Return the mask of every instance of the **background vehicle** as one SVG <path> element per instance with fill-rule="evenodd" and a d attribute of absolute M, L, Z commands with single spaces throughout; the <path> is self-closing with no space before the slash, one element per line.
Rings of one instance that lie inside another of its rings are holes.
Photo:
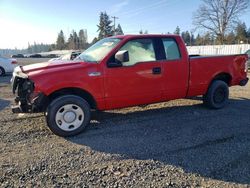
<path fill-rule="evenodd" d="M 32 54 L 27 57 L 31 58 L 42 58 L 42 55 L 40 54 Z"/>
<path fill-rule="evenodd" d="M 17 60 L 15 59 L 11 59 L 3 57 L 0 56 L 0 76 L 2 76 L 8 73 L 12 73 L 14 70 L 14 69 L 17 65 Z"/>
<path fill-rule="evenodd" d="M 10 57 L 15 58 L 24 58 L 24 55 L 22 54 L 15 54 L 17 55 L 13 55 Z"/>
<path fill-rule="evenodd" d="M 57 58 L 59 57 L 55 54 L 49 54 L 44 56 L 46 58 Z"/>
<path fill-rule="evenodd" d="M 204 57 L 204 56 L 189 57 L 186 47 L 180 36 L 174 35 L 126 35 L 107 38 L 99 41 L 76 58 L 74 62 L 64 63 L 51 63 L 35 64 L 17 68 L 13 74 L 12 84 L 14 94 L 17 89 L 17 96 L 16 101 L 18 105 L 12 108 L 14 113 L 26 112 L 45 112 L 48 125 L 51 130 L 56 134 L 62 136 L 70 136 L 78 134 L 83 131 L 90 121 L 90 109 L 106 110 L 154 103 L 166 101 L 174 99 L 203 95 L 203 101 L 206 106 L 215 109 L 223 108 L 227 103 L 229 95 L 229 87 L 236 85 L 244 86 L 248 82 L 246 65 L 247 55 L 215 56 Z"/>
<path fill-rule="evenodd" d="M 73 60 L 82 53 L 79 51 L 73 51 L 75 52 L 71 52 L 69 53 L 64 55 L 57 58 L 50 59 L 49 62 L 53 61 L 57 61 L 60 60 L 58 61 L 63 60 L 61 61 L 69 60 Z"/>

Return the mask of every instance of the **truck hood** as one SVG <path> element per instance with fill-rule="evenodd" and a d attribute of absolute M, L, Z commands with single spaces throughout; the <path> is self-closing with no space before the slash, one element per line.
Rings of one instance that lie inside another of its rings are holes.
<path fill-rule="evenodd" d="M 13 76 L 18 76 L 24 78 L 32 77 L 36 75 L 45 74 L 51 73 L 59 71 L 64 71 L 70 69 L 77 69 L 85 67 L 94 63 L 90 63 L 81 61 L 55 61 L 53 62 L 48 62 L 32 64 L 24 66 L 19 66 L 14 69 Z"/>
<path fill-rule="evenodd" d="M 55 61 L 53 62 L 46 62 L 33 64 L 22 66 L 22 71 L 27 74 L 31 72 L 36 71 L 48 69 L 50 69 L 62 67 L 73 66 L 80 63 L 81 62 L 71 61 Z"/>

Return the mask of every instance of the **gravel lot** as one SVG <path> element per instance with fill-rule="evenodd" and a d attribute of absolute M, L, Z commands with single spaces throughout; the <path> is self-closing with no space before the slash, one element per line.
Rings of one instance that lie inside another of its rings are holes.
<path fill-rule="evenodd" d="M 73 187 L 198 187 L 250 187 L 250 85 L 243 87 L 234 87 L 230 89 L 231 95 L 229 104 L 225 109 L 215 111 L 204 108 L 200 100 L 178 100 L 148 106 L 144 108 L 138 107 L 98 113 L 93 113 L 91 124 L 85 132 L 78 136 L 66 139 L 53 135 L 46 126 L 44 118 L 42 114 L 21 115 L 11 114 L 10 105 L 13 99 L 9 84 L 10 76 L 0 78 L 0 187 Z"/>

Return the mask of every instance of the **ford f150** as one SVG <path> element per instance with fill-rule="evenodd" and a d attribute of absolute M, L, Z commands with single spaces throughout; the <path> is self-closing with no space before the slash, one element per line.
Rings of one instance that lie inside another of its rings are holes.
<path fill-rule="evenodd" d="M 81 133 L 90 122 L 91 114 L 91 109 L 102 110 L 107 110 L 133 106 L 142 105 L 195 96 L 203 95 L 203 100 L 205 105 L 211 108 L 218 109 L 224 107 L 228 101 L 229 93 L 229 87 L 236 85 L 244 86 L 248 83 L 247 72 L 247 55 L 215 56 L 206 57 L 202 56 L 189 56 L 184 43 L 180 36 L 174 35 L 126 35 L 124 36 L 116 36 L 103 39 L 98 42 L 85 51 L 76 59 L 67 63 L 52 62 L 17 67 L 13 73 L 12 82 L 12 89 L 16 96 L 15 101 L 17 105 L 12 107 L 13 113 L 28 113 L 45 112 L 47 123 L 52 132 L 60 136 L 71 136 Z"/>

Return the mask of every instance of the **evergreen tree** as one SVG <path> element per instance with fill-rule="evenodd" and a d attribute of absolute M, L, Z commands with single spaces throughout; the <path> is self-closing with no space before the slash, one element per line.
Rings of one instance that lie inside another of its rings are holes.
<path fill-rule="evenodd" d="M 80 49 L 80 41 L 78 36 L 76 32 L 73 30 L 70 35 L 68 39 L 67 48 L 70 50 L 76 50 Z"/>
<path fill-rule="evenodd" d="M 203 44 L 206 45 L 211 45 L 213 41 L 212 38 L 211 34 L 208 32 L 203 36 Z"/>
<path fill-rule="evenodd" d="M 124 35 L 122 28 L 120 24 L 119 23 L 116 29 L 116 35 Z"/>
<path fill-rule="evenodd" d="M 226 43 L 229 44 L 235 44 L 236 42 L 236 37 L 233 31 L 232 31 L 227 35 L 226 36 Z"/>
<path fill-rule="evenodd" d="M 74 49 L 74 41 L 73 34 L 71 33 L 68 39 L 67 46 L 68 49 Z"/>
<path fill-rule="evenodd" d="M 191 45 L 191 37 L 189 32 L 187 30 L 186 32 L 182 32 L 181 35 L 186 45 Z"/>
<path fill-rule="evenodd" d="M 88 45 L 87 42 L 87 30 L 85 30 L 81 29 L 79 32 L 79 48 L 82 49 L 86 49 Z"/>
<path fill-rule="evenodd" d="M 108 16 L 106 12 L 101 12 L 100 14 L 100 18 L 99 25 L 97 25 L 99 34 L 98 37 L 98 39 L 101 39 L 106 37 L 114 35 L 113 34 L 112 27 L 111 25 L 112 21 L 111 21 L 109 16 Z"/>
<path fill-rule="evenodd" d="M 195 44 L 198 45 L 203 45 L 203 40 L 201 36 L 199 35 L 201 34 L 198 34 L 195 40 Z"/>
<path fill-rule="evenodd" d="M 56 45 L 55 44 L 51 44 L 49 48 L 48 47 L 48 51 L 51 51 L 56 50 Z"/>
<path fill-rule="evenodd" d="M 149 34 L 148 30 L 143 31 L 142 28 L 139 32 L 139 34 Z"/>
<path fill-rule="evenodd" d="M 56 42 L 56 47 L 58 50 L 62 50 L 65 49 L 65 39 L 63 31 L 61 30 L 58 35 Z"/>
<path fill-rule="evenodd" d="M 96 37 L 92 40 L 91 45 L 95 44 L 98 40 L 98 38 Z"/>
<path fill-rule="evenodd" d="M 247 40 L 247 28 L 245 23 L 243 22 L 239 22 L 236 27 L 236 39 L 239 44 L 241 41 L 244 42 Z"/>
<path fill-rule="evenodd" d="M 29 42 L 28 45 L 27 51 L 30 55 L 32 52 L 32 48 Z"/>
<path fill-rule="evenodd" d="M 80 45 L 78 44 L 80 44 L 78 35 L 77 34 L 74 30 L 73 33 L 73 37 L 74 45 L 73 49 L 75 50 L 80 49 L 79 47 Z"/>
<path fill-rule="evenodd" d="M 250 37 L 250 27 L 247 32 L 247 37 Z"/>
<path fill-rule="evenodd" d="M 190 43 L 191 41 L 190 46 L 191 46 L 195 44 L 195 38 L 193 33 L 191 31 L 191 36 L 190 36 L 191 38 Z"/>
<path fill-rule="evenodd" d="M 37 53 L 38 51 L 36 42 L 35 41 L 32 49 L 32 53 Z"/>
<path fill-rule="evenodd" d="M 248 39 L 247 43 L 249 44 L 250 42 L 250 27 L 247 32 L 247 39 Z"/>
<path fill-rule="evenodd" d="M 175 32 L 174 30 L 174 34 L 179 35 L 180 35 L 180 30 L 179 26 L 177 26 Z"/>

